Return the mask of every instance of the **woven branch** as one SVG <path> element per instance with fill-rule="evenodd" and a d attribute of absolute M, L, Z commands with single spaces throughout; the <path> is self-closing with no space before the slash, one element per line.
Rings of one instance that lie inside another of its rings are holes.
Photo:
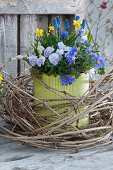
<path fill-rule="evenodd" d="M 33 89 L 32 74 L 21 75 L 14 78 L 4 79 L 5 91 L 7 91 L 7 96 L 1 100 L 1 104 L 3 105 L 3 109 L 1 109 L 0 115 L 3 119 L 9 126 L 8 127 L 0 126 L 0 136 L 11 139 L 16 141 L 20 141 L 33 146 L 46 149 L 58 150 L 76 152 L 81 151 L 85 149 L 95 148 L 96 146 L 100 146 L 108 144 L 113 142 L 109 138 L 112 132 L 112 124 L 113 102 L 113 68 L 108 72 L 97 81 L 91 81 L 89 90 L 81 98 L 73 96 L 69 94 L 64 91 L 60 91 L 52 88 L 47 85 L 43 82 L 41 80 L 37 79 L 40 83 L 54 93 L 58 94 L 60 98 L 46 99 L 38 99 L 33 96 Z M 88 125 L 84 126 L 83 127 L 79 125 L 79 120 L 83 119 L 87 118 L 89 121 Z M 49 106 L 51 105 L 47 104 L 53 101 L 59 101 L 59 103 Z M 49 114 L 41 113 L 48 110 Z M 34 100 L 38 102 L 34 104 Z M 71 114 L 74 110 L 75 114 Z M 63 100 L 66 103 L 62 103 Z"/>

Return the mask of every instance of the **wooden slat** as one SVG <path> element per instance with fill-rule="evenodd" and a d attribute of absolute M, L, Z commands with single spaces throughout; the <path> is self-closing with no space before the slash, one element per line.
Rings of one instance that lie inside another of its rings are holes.
<path fill-rule="evenodd" d="M 21 15 L 20 18 L 20 53 L 21 55 L 25 55 L 27 54 L 31 55 L 32 53 L 31 42 L 33 45 L 34 41 L 35 33 L 37 26 L 40 29 L 45 29 L 43 28 L 48 27 L 48 16 L 46 15 Z M 24 69 L 25 65 L 25 63 L 23 62 L 21 62 L 21 72 Z"/>
<path fill-rule="evenodd" d="M 79 5 L 85 0 L 31 0 L 33 1 L 27 0 L 0 0 L 0 13 L 3 14 L 7 13 L 8 14 L 56 14 L 75 14 L 76 12 L 81 10 L 81 6 Z"/>
<path fill-rule="evenodd" d="M 0 66 L 1 66 L 9 59 L 7 58 L 11 58 L 16 57 L 17 53 L 17 16 L 15 15 L 0 15 Z M 17 61 L 15 60 L 8 64 L 5 70 L 7 72 L 13 76 L 15 76 L 17 73 Z"/>

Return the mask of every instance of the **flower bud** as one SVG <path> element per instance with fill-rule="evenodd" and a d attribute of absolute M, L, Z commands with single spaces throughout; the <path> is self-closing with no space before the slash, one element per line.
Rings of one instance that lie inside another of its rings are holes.
<path fill-rule="evenodd" d="M 23 60 L 24 57 L 22 55 L 18 55 L 17 57 L 16 55 L 16 59 Z"/>

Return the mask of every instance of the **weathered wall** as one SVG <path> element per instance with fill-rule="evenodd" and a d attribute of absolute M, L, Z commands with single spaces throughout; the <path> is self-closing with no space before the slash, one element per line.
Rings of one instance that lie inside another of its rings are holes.
<path fill-rule="evenodd" d="M 112 66 L 113 66 L 113 0 L 109 0 L 107 4 L 107 8 L 105 9 L 103 9 L 99 8 L 100 4 L 104 1 L 102 0 L 99 1 L 95 0 L 85 0 L 85 15 L 87 22 L 88 26 L 91 31 L 92 32 L 94 41 L 98 43 L 100 47 L 99 49 L 100 51 L 100 55 L 104 57 L 105 59 L 106 70 L 110 69 L 108 68 Z M 97 75 L 93 75 L 93 78 L 98 78 L 98 76 Z"/>
<path fill-rule="evenodd" d="M 78 12 L 80 8 L 83 3 L 83 0 L 80 1 L 80 2 L 77 0 L 4 0 L 0 0 L 0 5 L 1 11 L 0 13 L 17 14 L 49 14 L 56 14 L 54 13 L 61 14 L 75 14 L 76 10 Z M 79 6 L 78 4 L 79 2 Z"/>

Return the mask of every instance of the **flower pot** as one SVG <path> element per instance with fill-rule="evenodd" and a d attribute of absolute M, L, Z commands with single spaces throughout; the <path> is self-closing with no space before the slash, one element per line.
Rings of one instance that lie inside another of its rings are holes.
<path fill-rule="evenodd" d="M 49 76 L 45 74 L 38 76 L 38 78 L 49 86 L 53 88 L 57 89 L 61 91 L 65 91 L 76 97 L 80 97 L 88 90 L 89 86 L 89 74 L 86 74 L 82 73 L 80 77 L 72 84 L 67 86 L 65 85 L 62 86 L 62 85 L 59 78 L 60 78 L 60 76 L 54 77 L 53 75 Z M 54 93 L 49 90 L 44 86 L 34 77 L 33 80 L 33 89 L 34 97 L 42 99 L 42 98 L 46 99 L 61 98 L 61 97 Z M 54 105 L 68 103 L 68 101 L 52 101 L 47 103 L 49 106 Z M 84 118 L 84 119 L 79 120 L 79 125 L 82 126 L 87 125 L 89 121 L 88 121 L 89 119 L 88 118 Z M 64 108 L 57 111 L 58 113 L 62 112 L 67 109 L 69 109 L 69 106 L 68 108 Z M 49 114 L 48 110 L 47 110 L 42 111 L 41 109 L 40 113 Z M 56 92 L 65 97 L 66 97 L 66 95 L 58 92 Z M 80 111 L 79 112 L 83 110 L 83 108 L 78 110 Z M 75 114 L 74 110 L 71 114 Z M 34 102 L 37 103 L 37 101 Z M 40 112 L 38 111 L 37 111 L 38 113 Z"/>

